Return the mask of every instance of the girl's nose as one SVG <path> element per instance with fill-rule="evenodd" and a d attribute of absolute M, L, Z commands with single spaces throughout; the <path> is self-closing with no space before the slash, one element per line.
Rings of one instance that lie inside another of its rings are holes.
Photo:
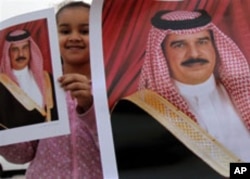
<path fill-rule="evenodd" d="M 70 36 L 69 40 L 74 41 L 80 41 L 81 39 L 81 35 L 79 33 L 75 32 L 73 32 Z"/>

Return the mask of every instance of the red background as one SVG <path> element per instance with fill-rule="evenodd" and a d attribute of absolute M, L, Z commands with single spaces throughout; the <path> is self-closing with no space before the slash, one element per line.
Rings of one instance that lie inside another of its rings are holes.
<path fill-rule="evenodd" d="M 105 0 L 103 7 L 103 38 L 104 58 L 106 77 L 107 92 L 110 109 L 121 98 L 130 94 L 137 90 L 137 86 L 146 46 L 148 32 L 151 26 L 150 21 L 151 18 L 157 11 L 165 9 L 172 10 L 188 10 L 205 9 L 212 17 L 213 21 L 222 31 L 233 39 L 250 62 L 250 19 L 250 1 L 242 0 L 186 0 L 179 2 L 167 2 L 151 0 Z"/>

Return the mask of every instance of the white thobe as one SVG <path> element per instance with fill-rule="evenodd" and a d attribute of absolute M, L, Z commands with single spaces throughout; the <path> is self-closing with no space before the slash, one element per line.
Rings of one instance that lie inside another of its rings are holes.
<path fill-rule="evenodd" d="M 43 105 L 43 98 L 40 90 L 39 89 L 38 84 L 37 84 L 31 71 L 27 67 L 21 70 L 13 70 L 13 72 L 16 77 L 19 84 L 19 87 L 34 101 L 40 106 L 42 107 Z"/>
<path fill-rule="evenodd" d="M 174 81 L 180 93 L 184 98 L 187 102 L 191 110 L 196 117 L 199 124 L 202 128 L 206 130 L 209 134 L 215 138 L 233 153 L 243 161 L 250 162 L 250 131 L 246 127 L 239 114 L 233 104 L 227 92 L 222 84 L 216 84 L 215 80 L 213 74 L 208 80 L 201 84 L 195 85 L 189 85 Z"/>

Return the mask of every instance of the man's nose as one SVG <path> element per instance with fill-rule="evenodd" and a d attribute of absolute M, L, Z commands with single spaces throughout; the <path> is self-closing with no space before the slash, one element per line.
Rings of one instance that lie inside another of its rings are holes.
<path fill-rule="evenodd" d="M 188 49 L 188 55 L 193 58 L 197 58 L 199 55 L 199 48 L 194 45 L 190 45 Z"/>
<path fill-rule="evenodd" d="M 24 50 L 20 49 L 19 52 L 19 56 L 24 56 Z"/>

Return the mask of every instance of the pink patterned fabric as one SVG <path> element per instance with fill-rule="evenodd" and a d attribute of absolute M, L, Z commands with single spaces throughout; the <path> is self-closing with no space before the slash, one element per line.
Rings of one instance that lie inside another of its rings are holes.
<path fill-rule="evenodd" d="M 161 45 L 166 36 L 171 33 L 182 34 L 189 34 L 198 32 L 209 29 L 213 31 L 216 47 L 218 51 L 220 62 L 218 69 L 218 73 L 220 78 L 220 82 L 224 85 L 231 98 L 241 115 L 247 127 L 250 129 L 250 109 L 249 111 L 250 103 L 250 71 L 248 62 L 240 50 L 234 42 L 222 32 L 211 22 L 204 26 L 190 29 L 178 30 L 173 30 L 169 29 L 165 30 L 158 29 L 152 26 L 148 37 L 146 53 L 141 73 L 139 84 L 139 90 L 146 88 L 151 89 L 167 99 L 186 114 L 196 121 L 195 116 L 190 111 L 187 104 L 183 98 L 178 92 L 171 78 L 167 61 L 163 53 Z M 162 19 L 169 20 L 183 20 L 195 18 L 199 16 L 199 12 L 179 11 L 173 11 L 162 16 Z"/>
<path fill-rule="evenodd" d="M 11 61 L 9 55 L 9 49 L 12 43 L 13 45 L 13 43 L 17 44 L 21 42 L 29 40 L 30 44 L 31 59 L 30 60 L 29 67 L 33 74 L 36 81 L 43 96 L 43 101 L 44 105 L 46 105 L 45 94 L 45 85 L 44 76 L 43 63 L 43 59 L 42 54 L 39 48 L 30 35 L 28 38 L 22 40 L 9 42 L 9 41 L 6 40 L 4 43 L 3 52 L 0 65 L 0 72 L 3 73 L 7 74 L 12 80 L 18 84 L 17 80 L 12 71 L 11 65 Z M 10 33 L 13 36 L 20 35 L 24 33 L 26 31 L 22 30 L 16 30 Z"/>
<path fill-rule="evenodd" d="M 100 155 L 97 138 L 97 130 L 95 120 L 94 108 L 93 107 L 83 115 L 78 115 L 75 110 L 76 106 L 76 102 L 71 99 L 70 95 L 67 95 L 68 111 L 70 116 L 71 134 L 69 135 L 62 136 L 45 139 L 39 141 L 27 142 L 0 147 L 0 154 L 4 156 L 8 160 L 15 163 L 23 163 L 31 161 L 29 168 L 27 170 L 26 175 L 27 179 L 41 178 L 48 179 L 62 178 L 63 179 L 99 179 L 103 178 L 101 166 Z"/>

